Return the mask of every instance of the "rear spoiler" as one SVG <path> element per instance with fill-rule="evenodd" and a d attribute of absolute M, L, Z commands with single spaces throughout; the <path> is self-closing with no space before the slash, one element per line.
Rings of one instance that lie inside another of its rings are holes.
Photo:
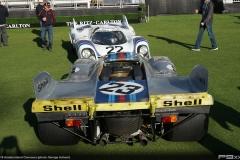
<path fill-rule="evenodd" d="M 45 98 L 49 96 L 49 94 L 51 94 L 54 87 L 56 83 L 56 82 L 51 76 L 48 72 L 44 71 L 40 72 L 33 80 L 34 90 L 36 98 L 37 99 L 47 99 Z"/>
<path fill-rule="evenodd" d="M 121 23 L 108 23 L 108 25 L 113 26 L 118 26 L 123 28 L 127 28 L 127 29 L 131 27 L 129 24 L 127 19 L 125 15 L 123 15 L 122 18 Z"/>
<path fill-rule="evenodd" d="M 188 77 L 190 81 L 191 85 L 192 86 L 190 86 L 193 91 L 198 92 L 207 92 L 208 88 L 208 80 L 209 72 L 206 68 L 201 65 L 196 65 L 192 70 L 189 76 Z"/>
<path fill-rule="evenodd" d="M 129 27 L 129 24 L 127 19 L 125 15 L 123 15 L 122 18 L 122 25 L 124 25 L 128 27 Z"/>
<path fill-rule="evenodd" d="M 76 22 L 74 18 L 73 19 L 73 23 L 72 21 L 73 28 L 76 28 Z"/>

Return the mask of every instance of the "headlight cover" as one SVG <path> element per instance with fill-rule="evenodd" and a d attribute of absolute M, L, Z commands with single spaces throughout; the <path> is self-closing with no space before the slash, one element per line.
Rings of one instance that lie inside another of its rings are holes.
<path fill-rule="evenodd" d="M 89 49 L 83 49 L 82 53 L 81 53 L 83 58 L 90 58 L 95 60 L 96 58 L 94 53 L 91 49 L 87 48 Z"/>
<path fill-rule="evenodd" d="M 147 46 L 144 45 L 140 45 L 137 50 L 138 52 L 142 57 L 149 58 L 148 54 L 148 50 Z"/>

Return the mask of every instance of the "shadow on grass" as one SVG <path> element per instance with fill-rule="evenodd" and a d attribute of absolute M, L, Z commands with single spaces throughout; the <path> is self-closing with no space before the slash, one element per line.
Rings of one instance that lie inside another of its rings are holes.
<path fill-rule="evenodd" d="M 32 33 L 37 35 L 37 36 L 41 37 L 41 29 L 37 30 L 38 29 L 32 29 Z"/>
<path fill-rule="evenodd" d="M 34 29 L 33 28 L 32 33 L 38 35 L 36 36 L 39 36 L 34 39 L 33 38 L 33 42 L 36 42 L 38 47 L 42 48 L 42 43 L 41 34 L 41 30 Z"/>
<path fill-rule="evenodd" d="M 31 112 L 32 103 L 33 103 L 35 99 L 33 98 L 31 98 L 29 99 L 23 104 L 23 108 L 24 108 L 26 114 L 25 115 L 24 120 L 28 122 L 30 126 L 34 128 L 35 133 L 39 140 L 38 129 L 38 124 L 37 119 L 34 113 Z"/>
<path fill-rule="evenodd" d="M 0 155 L 5 156 L 11 156 L 9 155 L 13 156 L 12 155 L 22 156 L 22 153 L 18 145 L 18 142 L 16 137 L 14 136 L 10 136 L 3 138 L 2 142 L 0 144 Z"/>
<path fill-rule="evenodd" d="M 61 78 L 61 80 L 66 79 L 67 78 L 69 74 L 67 73 L 68 74 L 64 74 Z"/>
<path fill-rule="evenodd" d="M 200 144 L 207 149 L 212 152 L 214 156 L 218 157 L 218 155 L 235 155 L 239 154 L 239 150 L 236 149 L 231 146 L 230 145 L 223 142 L 216 138 L 212 135 L 208 134 L 207 133 L 203 140 L 202 140 L 198 143 Z"/>
<path fill-rule="evenodd" d="M 240 20 L 240 16 L 233 16 L 236 17 Z"/>
<path fill-rule="evenodd" d="M 171 39 L 159 36 L 149 35 L 147 36 L 151 37 L 155 37 L 156 39 L 163 40 L 169 43 L 170 44 L 176 44 L 184 47 L 189 49 L 189 50 L 195 46 L 192 44 L 185 43 Z M 202 47 L 201 45 L 201 48 L 210 48 L 208 47 Z"/>
<path fill-rule="evenodd" d="M 210 112 L 210 117 L 216 121 L 221 127 L 224 127 L 221 129 L 224 129 L 232 131 L 229 127 L 227 123 L 229 123 L 237 127 L 240 127 L 240 122 L 238 117 L 240 117 L 240 113 L 232 108 L 221 103 L 217 101 L 215 101 L 213 106 L 211 107 Z M 205 138 L 201 141 L 199 143 L 210 151 L 216 156 L 220 155 L 235 154 L 235 155 L 240 153 L 240 151 L 236 149 L 229 145 L 232 142 L 230 142 L 227 144 L 214 137 L 214 135 L 207 134 Z M 223 137 L 225 136 L 223 135 L 222 135 Z"/>
<path fill-rule="evenodd" d="M 232 108 L 221 103 L 217 101 L 214 101 L 214 105 L 211 108 L 210 113 L 210 117 L 214 119 L 219 125 L 228 130 L 231 130 L 228 125 L 227 123 L 231 124 L 237 127 L 240 127 L 240 122 L 238 117 L 240 117 L 240 113 Z"/>
<path fill-rule="evenodd" d="M 240 21 L 240 16 L 233 16 L 239 19 Z M 233 23 L 240 24 L 240 22 L 235 22 Z"/>
<path fill-rule="evenodd" d="M 76 52 L 73 50 L 72 45 L 70 41 L 66 41 L 62 40 L 62 46 L 67 52 L 68 53 L 67 57 L 69 61 L 73 64 L 78 58 Z"/>

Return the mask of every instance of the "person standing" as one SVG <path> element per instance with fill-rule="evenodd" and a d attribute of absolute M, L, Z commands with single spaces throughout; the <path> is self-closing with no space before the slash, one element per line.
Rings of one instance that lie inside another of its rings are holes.
<path fill-rule="evenodd" d="M 52 51 L 53 37 L 53 24 L 55 23 L 56 19 L 55 14 L 53 10 L 51 8 L 50 2 L 46 2 L 48 3 L 45 3 L 44 8 L 45 6 L 45 10 L 40 11 L 39 15 L 38 16 L 42 21 L 41 34 L 41 38 L 43 42 L 43 50 L 49 49 L 47 50 Z M 47 45 L 46 34 L 47 32 L 48 34 L 49 45 L 48 43 Z"/>
<path fill-rule="evenodd" d="M 211 51 L 218 50 L 218 48 L 212 29 L 213 17 L 214 7 L 214 3 L 210 0 L 204 0 L 204 3 L 201 10 L 202 15 L 202 19 L 200 23 L 200 26 L 198 35 L 194 48 L 190 49 L 193 51 L 200 51 L 200 46 L 205 29 L 207 29 L 209 38 L 211 42 L 212 48 L 210 48 Z M 196 13 L 199 13 L 198 9 L 197 11 L 196 9 Z"/>
<path fill-rule="evenodd" d="M 8 9 L 4 6 L 2 5 L 1 0 L 0 1 L 0 48 L 2 45 L 1 39 L 3 39 L 4 46 L 8 46 L 8 36 L 6 30 L 6 17 L 10 16 L 9 15 Z"/>
<path fill-rule="evenodd" d="M 41 18 L 40 20 L 38 16 L 41 11 L 44 10 L 44 5 L 43 0 L 39 0 L 39 3 L 36 8 L 36 17 L 39 19 L 40 23 L 40 27 L 42 27 L 42 21 Z"/>

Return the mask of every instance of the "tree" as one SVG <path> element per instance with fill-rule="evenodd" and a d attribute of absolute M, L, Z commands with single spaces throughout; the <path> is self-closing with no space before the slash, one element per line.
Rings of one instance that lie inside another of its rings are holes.
<path fill-rule="evenodd" d="M 146 4 L 144 3 L 140 3 L 139 6 L 139 13 L 138 11 L 139 18 L 139 22 L 146 22 Z"/>

